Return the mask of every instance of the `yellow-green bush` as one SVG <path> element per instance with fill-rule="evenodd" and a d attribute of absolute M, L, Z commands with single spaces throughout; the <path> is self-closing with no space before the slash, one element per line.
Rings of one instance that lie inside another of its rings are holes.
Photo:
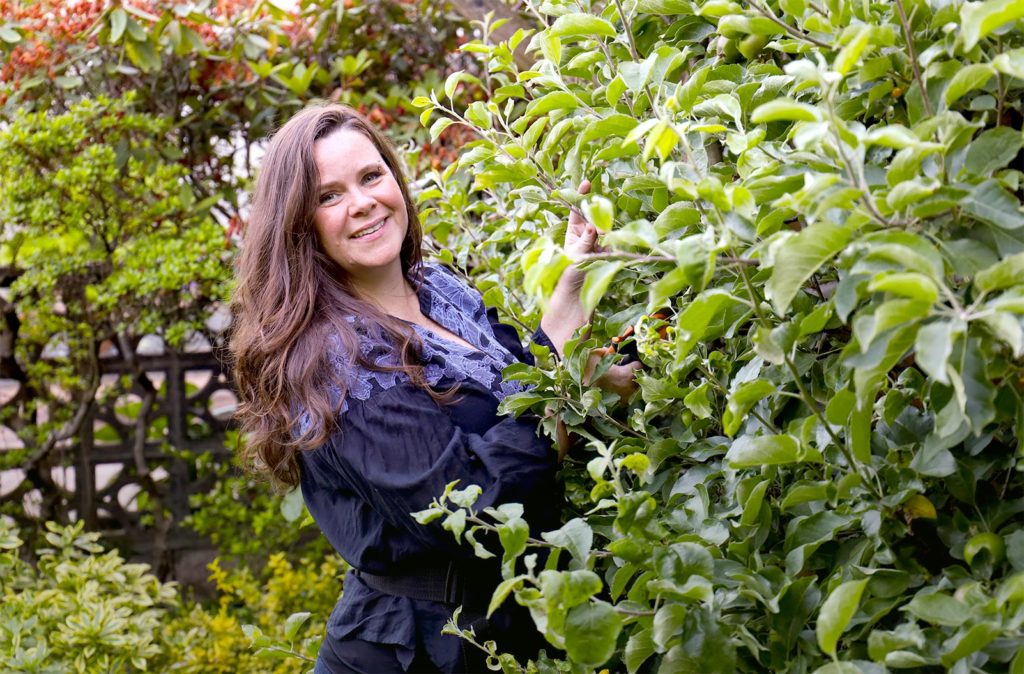
<path fill-rule="evenodd" d="M 256 573 L 245 567 L 226 571 L 218 559 L 209 566 L 219 594 L 218 604 L 210 609 L 196 604 L 174 622 L 175 631 L 185 634 L 178 671 L 188 674 L 212 674 L 242 672 L 257 674 L 288 674 L 308 670 L 311 665 L 299 658 L 267 659 L 287 656 L 286 650 L 268 649 L 254 653 L 250 646 L 252 641 L 243 632 L 242 625 L 253 624 L 260 634 L 311 660 L 322 636 L 325 622 L 340 593 L 344 563 L 336 555 L 320 558 L 304 558 L 294 564 L 281 553 L 271 556 L 262 572 Z M 296 627 L 294 636 L 288 638 L 289 618 L 300 611 L 311 612 L 313 619 Z"/>
<path fill-rule="evenodd" d="M 177 589 L 173 583 L 162 583 L 150 573 L 148 565 L 127 563 L 116 551 L 104 552 L 97 534 L 83 533 L 82 522 L 65 528 L 49 522 L 45 539 L 49 547 L 37 551 L 38 563 L 30 564 L 19 557 L 24 543 L 8 523 L 0 519 L 0 672 L 17 672 L 21 674 L 96 674 L 110 672 L 168 671 L 176 655 L 163 627 L 178 607 Z"/>

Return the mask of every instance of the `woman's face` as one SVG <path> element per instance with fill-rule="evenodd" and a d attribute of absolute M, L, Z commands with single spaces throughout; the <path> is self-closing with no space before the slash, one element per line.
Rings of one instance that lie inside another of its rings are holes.
<path fill-rule="evenodd" d="M 401 269 L 400 254 L 408 226 L 408 213 L 400 187 L 372 141 L 357 130 L 340 129 L 318 140 L 314 146 L 314 157 L 320 176 L 317 208 L 314 218 L 315 232 L 324 251 L 356 281 L 380 278 Z"/>

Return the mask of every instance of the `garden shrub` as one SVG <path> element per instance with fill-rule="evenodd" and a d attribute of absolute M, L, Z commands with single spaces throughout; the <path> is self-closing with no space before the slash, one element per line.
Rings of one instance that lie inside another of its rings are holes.
<path fill-rule="evenodd" d="M 171 631 L 179 635 L 180 657 L 177 670 L 189 674 L 252 672 L 256 674 L 285 674 L 309 671 L 323 635 L 326 621 L 341 592 L 341 578 L 347 568 L 336 554 L 305 556 L 293 562 L 283 553 L 270 554 L 264 569 L 257 571 L 246 565 L 229 569 L 218 560 L 210 566 L 219 597 L 216 606 L 193 605 L 174 622 Z M 255 641 L 257 653 L 250 648 Z"/>
<path fill-rule="evenodd" d="M 570 504 L 563 527 L 534 541 L 515 507 L 477 513 L 471 485 L 456 485 L 418 516 L 459 533 L 498 528 L 506 576 L 494 599 L 523 603 L 570 671 L 749 672 L 1024 671 L 1024 482 L 1020 467 L 1024 413 L 1024 213 L 1021 208 L 1021 94 L 1024 89 L 1024 4 L 1010 0 L 975 2 L 912 0 L 612 0 L 530 4 L 544 22 L 500 45 L 481 40 L 464 48 L 480 55 L 484 76 L 454 73 L 439 94 L 417 100 L 434 136 L 453 125 L 476 133 L 454 166 L 434 175 L 421 196 L 427 227 L 445 247 L 440 257 L 470 272 L 484 296 L 510 319 L 531 326 L 568 260 L 558 243 L 572 203 L 601 230 L 604 250 L 587 258 L 583 300 L 596 310 L 592 325 L 559 363 L 541 354 L 537 367 L 513 366 L 506 374 L 532 384 L 532 391 L 505 400 L 506 412 L 554 410 L 581 439 L 563 469 Z M 613 341 L 644 363 L 636 397 L 625 401 L 580 383 L 586 354 Z M 520 72 L 509 51 L 528 39 L 538 63 Z M 463 83 L 484 86 L 490 97 L 457 109 Z M 531 547 L 552 552 L 542 568 Z M 590 196 L 576 192 L 583 179 L 593 183 Z"/>
<path fill-rule="evenodd" d="M 98 534 L 84 532 L 82 522 L 66 527 L 48 523 L 45 541 L 48 547 L 36 551 L 37 563 L 33 565 L 22 560 L 23 542 L 4 518 L 0 518 L 0 671 L 28 674 L 97 674 L 103 672 L 169 671 L 175 653 L 164 630 L 178 605 L 177 589 L 173 583 L 161 583 L 144 564 L 127 564 L 117 551 L 102 552 Z"/>
<path fill-rule="evenodd" d="M 145 564 L 127 563 L 116 550 L 105 551 L 98 534 L 85 532 L 83 522 L 64 527 L 48 522 L 44 547 L 28 556 L 18 532 L 4 519 L 0 519 L 0 671 L 24 674 L 91 674 L 151 671 L 202 674 L 245 672 L 255 674 L 287 674 L 308 671 L 324 630 L 324 624 L 341 591 L 341 578 L 347 568 L 337 555 L 312 554 L 292 561 L 282 552 L 270 554 L 262 568 L 223 565 L 217 560 L 210 567 L 218 596 L 213 604 L 195 603 L 180 596 L 177 584 L 160 582 Z M 254 655 L 249 645 L 253 640 L 272 647 Z"/>

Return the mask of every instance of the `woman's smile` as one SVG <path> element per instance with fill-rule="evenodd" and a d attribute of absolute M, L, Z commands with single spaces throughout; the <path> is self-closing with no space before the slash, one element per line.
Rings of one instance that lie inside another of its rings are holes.
<path fill-rule="evenodd" d="M 351 238 L 360 239 L 374 240 L 379 237 L 374 236 L 382 231 L 387 222 L 387 218 L 384 218 L 376 223 L 372 224 L 357 231 Z"/>

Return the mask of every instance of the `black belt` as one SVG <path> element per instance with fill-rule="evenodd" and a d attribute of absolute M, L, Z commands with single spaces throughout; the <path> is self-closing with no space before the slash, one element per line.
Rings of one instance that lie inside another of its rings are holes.
<path fill-rule="evenodd" d="M 428 567 L 405 573 L 380 575 L 354 569 L 354 574 L 370 588 L 383 593 L 405 597 L 416 600 L 440 602 L 455 605 L 463 605 L 466 609 L 485 606 L 489 601 L 493 586 L 488 589 L 482 583 L 474 583 L 472 588 L 466 581 L 465 574 L 454 562 L 440 567 Z"/>

